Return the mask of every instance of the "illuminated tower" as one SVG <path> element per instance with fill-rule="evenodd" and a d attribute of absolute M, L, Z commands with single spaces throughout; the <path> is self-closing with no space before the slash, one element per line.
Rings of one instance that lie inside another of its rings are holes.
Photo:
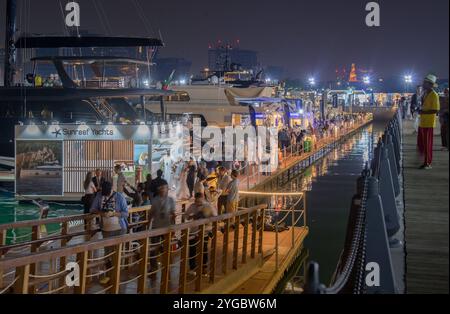
<path fill-rule="evenodd" d="M 350 83 L 354 83 L 358 82 L 357 72 L 356 67 L 357 66 L 353 63 L 351 67 L 351 69 L 349 77 L 349 81 Z"/>

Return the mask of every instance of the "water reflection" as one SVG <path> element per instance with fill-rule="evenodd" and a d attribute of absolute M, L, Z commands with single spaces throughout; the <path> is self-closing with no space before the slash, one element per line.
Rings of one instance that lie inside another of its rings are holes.
<path fill-rule="evenodd" d="M 356 190 L 356 181 L 366 163 L 368 163 L 373 153 L 373 149 L 382 133 L 384 126 L 375 124 L 367 127 L 350 138 L 296 178 L 280 189 L 280 191 L 306 191 L 307 226 L 310 232 L 305 242 L 305 248 L 308 252 L 306 260 L 297 261 L 299 269 L 285 280 L 284 293 L 300 293 L 303 288 L 307 262 L 314 260 L 320 264 L 321 281 L 327 284 L 330 282 L 342 250 L 344 242 L 351 199 Z"/>

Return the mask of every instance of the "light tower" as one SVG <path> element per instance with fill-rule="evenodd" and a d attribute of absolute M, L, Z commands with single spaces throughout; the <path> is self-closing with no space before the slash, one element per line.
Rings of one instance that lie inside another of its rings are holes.
<path fill-rule="evenodd" d="M 356 64 L 353 63 L 351 66 L 351 69 L 349 77 L 349 81 L 350 83 L 354 83 L 358 82 L 357 70 L 356 69 Z"/>

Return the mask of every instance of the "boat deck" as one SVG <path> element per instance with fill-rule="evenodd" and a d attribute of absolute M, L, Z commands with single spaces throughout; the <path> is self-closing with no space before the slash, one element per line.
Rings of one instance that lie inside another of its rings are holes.
<path fill-rule="evenodd" d="M 449 185 L 449 153 L 441 151 L 440 131 L 436 128 L 434 142 L 434 154 L 433 169 L 428 171 L 417 169 L 424 162 L 416 150 L 416 141 L 417 135 L 413 135 L 413 124 L 411 120 L 404 123 L 403 142 L 404 170 L 405 214 L 406 273 L 406 292 L 412 294 L 426 293 L 430 294 L 441 293 L 449 294 Z"/>

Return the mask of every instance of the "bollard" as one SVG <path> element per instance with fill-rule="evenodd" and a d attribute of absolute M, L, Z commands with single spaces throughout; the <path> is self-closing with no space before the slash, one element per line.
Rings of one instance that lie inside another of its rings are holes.
<path fill-rule="evenodd" d="M 379 193 L 379 183 L 376 178 L 372 177 L 368 179 L 368 194 L 366 204 L 366 267 L 371 263 L 376 263 L 379 267 L 378 274 L 374 273 L 375 278 L 372 278 L 371 274 L 366 271 L 374 271 L 371 269 L 366 269 L 365 291 L 369 294 L 392 294 L 397 293 L 394 276 L 393 266 L 388 241 L 384 216 L 383 205 L 381 197 Z M 377 285 L 376 279 L 376 275 L 379 275 L 379 285 Z M 369 279 L 374 279 L 374 283 Z"/>
<path fill-rule="evenodd" d="M 400 143 L 402 140 L 402 131 L 403 121 L 400 116 L 400 114 L 398 111 L 397 118 L 398 116 L 397 122 L 397 126 L 400 137 Z"/>
<path fill-rule="evenodd" d="M 389 162 L 391 166 L 391 171 L 392 169 L 391 175 L 394 188 L 394 193 L 395 197 L 397 197 L 401 194 L 399 176 L 401 172 L 401 169 L 397 168 L 395 157 L 394 149 L 391 136 L 388 132 L 385 136 L 385 143 L 384 141 L 385 149 L 387 150 Z"/>
<path fill-rule="evenodd" d="M 314 262 L 310 262 L 308 266 L 306 282 L 305 289 L 305 294 L 323 294 L 325 290 L 325 286 L 324 285 L 320 283 L 319 272 L 319 267 L 318 263 Z"/>
<path fill-rule="evenodd" d="M 393 125 L 394 125 L 393 134 L 395 140 L 393 141 L 397 142 L 398 148 L 399 152 L 400 151 L 402 143 L 402 136 L 401 127 L 398 125 L 399 124 L 394 122 Z"/>
<path fill-rule="evenodd" d="M 394 186 L 392 180 L 392 172 L 388 157 L 388 150 L 383 144 L 381 147 L 382 156 L 381 159 L 379 177 L 379 188 L 381 199 L 383 204 L 384 214 L 386 226 L 387 235 L 389 236 L 390 240 L 391 247 L 397 247 L 403 244 L 393 237 L 400 229 L 400 220 L 396 203 L 396 199 L 394 194 Z"/>
<path fill-rule="evenodd" d="M 401 145 L 398 139 L 398 135 L 397 137 L 394 133 L 390 132 L 390 133 L 392 137 L 392 141 L 394 149 L 395 154 L 396 164 L 398 165 L 398 169 L 401 169 Z"/>
<path fill-rule="evenodd" d="M 401 142 L 399 139 L 400 135 L 394 130 L 389 130 L 389 135 L 390 133 L 392 137 L 392 141 L 394 149 L 396 160 L 399 165 L 400 165 L 401 157 Z"/>
<path fill-rule="evenodd" d="M 378 176 L 379 170 L 380 161 L 381 153 L 380 155 L 381 147 L 381 139 L 380 139 L 375 149 L 373 154 L 374 154 L 373 158 L 371 162 L 371 167 L 372 173 L 374 176 Z"/>

